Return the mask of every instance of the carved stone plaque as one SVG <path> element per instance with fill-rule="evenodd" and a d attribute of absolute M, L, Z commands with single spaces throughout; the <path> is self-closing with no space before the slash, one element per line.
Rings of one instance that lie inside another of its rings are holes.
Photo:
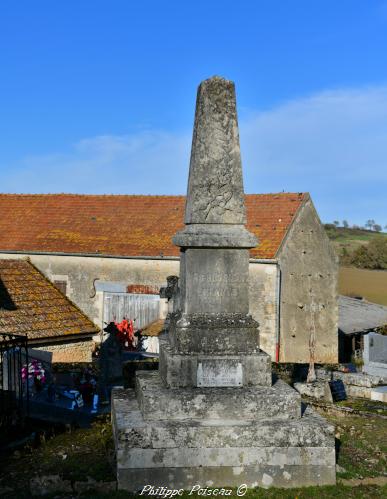
<path fill-rule="evenodd" d="M 232 359 L 206 359 L 198 362 L 197 373 L 197 387 L 235 387 L 243 385 L 243 372 L 242 363 Z"/>
<path fill-rule="evenodd" d="M 249 275 L 248 250 L 244 249 L 234 249 L 190 248 L 185 251 L 186 299 L 185 312 L 190 313 L 248 313 L 248 288 L 247 284 Z"/>

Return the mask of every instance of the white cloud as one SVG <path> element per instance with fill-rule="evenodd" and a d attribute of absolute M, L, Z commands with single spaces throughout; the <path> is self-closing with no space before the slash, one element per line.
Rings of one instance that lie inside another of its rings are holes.
<path fill-rule="evenodd" d="M 287 103 L 274 109 L 253 115 L 241 124 L 241 143 L 245 167 L 246 189 L 251 192 L 268 191 L 310 191 L 324 220 L 346 218 L 362 224 L 368 215 L 380 219 L 382 224 L 387 222 L 386 192 L 387 188 L 387 86 L 371 88 L 331 91 Z"/>
<path fill-rule="evenodd" d="M 324 221 L 343 217 L 355 223 L 362 223 L 368 218 L 375 218 L 383 224 L 387 223 L 386 195 L 387 187 L 387 86 L 369 88 L 326 91 L 306 98 L 294 100 L 267 111 L 251 113 L 240 122 L 241 143 L 246 192 L 310 191 Z M 191 131 L 180 133 L 170 133 L 163 131 L 147 131 L 121 136 L 101 136 L 82 140 L 65 153 L 25 157 L 3 176 L 2 186 L 3 192 L 142 193 L 169 194 L 185 192 L 188 172 Z"/>
<path fill-rule="evenodd" d="M 65 153 L 26 157 L 11 169 L 2 183 L 3 191 L 14 192 L 39 192 L 108 193 L 183 193 L 188 170 L 190 136 L 186 134 L 176 135 L 160 131 L 146 131 L 130 135 L 116 136 L 105 135 L 82 140 L 73 146 Z"/>
<path fill-rule="evenodd" d="M 249 165 L 256 165 L 256 175 L 259 179 L 260 167 L 270 167 L 271 173 L 279 173 L 285 175 L 306 175 L 313 182 L 312 174 L 321 177 L 331 174 L 347 182 L 354 178 L 369 178 L 371 168 L 375 180 L 387 178 L 387 170 L 383 167 L 386 163 L 387 155 L 387 87 L 374 89 L 366 89 L 362 91 L 347 91 L 325 92 L 312 97 L 288 103 L 273 110 L 252 116 L 241 128 L 242 146 Z"/>

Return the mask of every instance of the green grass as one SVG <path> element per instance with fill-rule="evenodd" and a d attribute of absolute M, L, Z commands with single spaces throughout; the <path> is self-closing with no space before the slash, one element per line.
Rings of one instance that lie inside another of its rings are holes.
<path fill-rule="evenodd" d="M 85 481 L 88 476 L 98 481 L 115 481 L 114 451 L 112 438 L 111 425 L 107 419 L 100 419 L 89 429 L 82 429 L 56 436 L 37 449 L 27 449 L 0 463 L 3 478 L 0 483 L 0 488 L 12 484 L 14 492 L 6 494 L 7 499 L 19 499 L 30 498 L 29 482 L 32 477 L 59 473 L 62 479 L 74 481 Z M 366 418 L 351 416 L 338 417 L 334 416 L 326 416 L 336 427 L 338 450 L 338 463 L 344 470 L 336 476 L 340 479 L 345 479 L 384 476 L 387 464 L 386 458 L 387 446 L 387 420 L 376 418 Z M 311 487 L 292 489 L 250 489 L 244 497 L 251 499 L 276 498 L 280 499 L 323 498 L 377 498 L 387 497 L 387 487 L 379 487 L 374 485 L 348 486 L 339 483 L 335 486 Z M 54 495 L 44 497 L 61 498 L 80 497 L 98 499 L 120 499 L 151 496 L 137 496 L 121 491 L 111 492 L 106 495 L 95 490 L 80 494 L 64 494 L 59 491 Z M 186 492 L 182 497 L 186 499 L 190 497 L 204 497 Z M 236 492 L 230 497 L 237 497 Z"/>
<path fill-rule="evenodd" d="M 347 400 L 336 402 L 336 406 L 349 407 L 357 411 L 360 411 L 369 414 L 373 414 L 387 416 L 387 404 L 382 402 L 365 399 L 347 399 Z"/>
<path fill-rule="evenodd" d="M 109 420 L 105 417 L 97 420 L 91 429 L 77 429 L 72 432 L 59 434 L 48 440 L 36 449 L 26 447 L 21 453 L 18 451 L 0 463 L 3 478 L 0 482 L 0 488 L 8 486 L 10 479 L 16 495 L 8 494 L 6 498 L 29 498 L 29 482 L 32 477 L 46 475 L 59 474 L 63 480 L 80 481 L 86 481 L 87 476 L 99 481 L 112 481 L 116 479 L 114 469 L 114 450 L 111 425 Z"/>
<path fill-rule="evenodd" d="M 387 468 L 387 461 L 386 457 L 387 449 L 387 420 L 383 419 L 373 419 L 353 416 L 353 417 L 346 416 L 344 417 L 330 417 L 331 422 L 335 423 L 338 448 L 338 465 L 342 467 L 345 471 L 338 473 L 337 477 L 346 479 L 353 478 L 358 478 L 382 476 Z"/>
<path fill-rule="evenodd" d="M 377 232 L 364 229 L 358 229 L 339 227 L 336 228 L 329 225 L 325 225 L 325 229 L 329 238 L 332 240 L 352 240 L 350 239 L 369 240 L 376 236 L 387 237 L 387 232 Z"/>

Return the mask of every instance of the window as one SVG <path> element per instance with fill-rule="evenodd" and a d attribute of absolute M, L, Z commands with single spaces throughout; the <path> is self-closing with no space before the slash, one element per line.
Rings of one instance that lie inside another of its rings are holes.
<path fill-rule="evenodd" d="M 67 286 L 67 282 L 65 281 L 54 280 L 53 284 L 62 294 L 66 295 Z"/>

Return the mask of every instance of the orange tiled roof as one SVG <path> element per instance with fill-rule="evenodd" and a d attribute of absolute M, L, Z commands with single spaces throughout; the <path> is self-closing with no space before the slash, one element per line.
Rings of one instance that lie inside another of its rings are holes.
<path fill-rule="evenodd" d="M 88 333 L 97 333 L 98 329 L 89 319 L 29 262 L 25 260 L 0 259 L 0 332 L 7 333 L 27 335 L 30 340 Z"/>
<path fill-rule="evenodd" d="M 120 256 L 179 256 L 179 249 L 172 244 L 171 239 L 175 232 L 183 227 L 185 196 L 107 195 L 79 195 L 63 194 L 29 195 L 0 194 L 0 251 L 83 253 Z M 246 196 L 248 229 L 256 234 L 260 241 L 260 246 L 251 250 L 251 258 L 274 258 L 287 230 L 306 195 L 302 193 L 281 193 L 279 194 L 251 194 Z"/>

